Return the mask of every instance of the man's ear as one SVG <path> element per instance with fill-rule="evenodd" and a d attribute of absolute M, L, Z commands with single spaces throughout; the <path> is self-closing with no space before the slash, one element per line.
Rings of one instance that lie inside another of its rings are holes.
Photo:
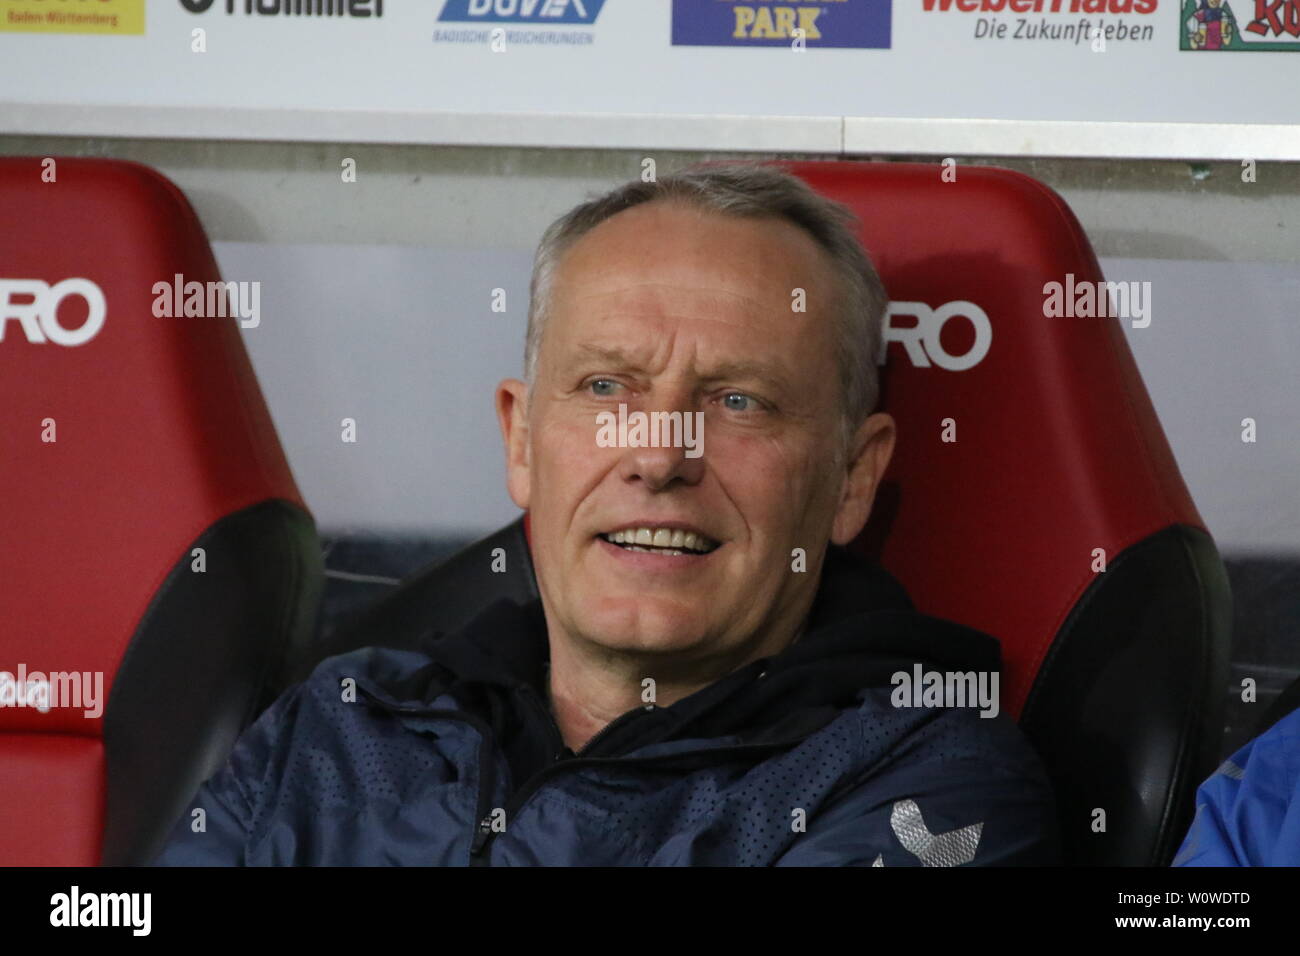
<path fill-rule="evenodd" d="M 505 449 L 507 490 L 515 504 L 525 510 L 529 507 L 530 493 L 530 465 L 527 411 L 527 385 L 518 379 L 507 379 L 500 383 L 496 391 L 496 409 Z"/>
<path fill-rule="evenodd" d="M 854 539 L 866 525 L 882 477 L 891 459 L 895 445 L 896 427 L 893 418 L 885 413 L 875 413 L 867 418 L 857 430 L 851 443 L 847 474 L 840 502 L 832 525 L 831 540 L 835 545 L 846 545 Z"/>

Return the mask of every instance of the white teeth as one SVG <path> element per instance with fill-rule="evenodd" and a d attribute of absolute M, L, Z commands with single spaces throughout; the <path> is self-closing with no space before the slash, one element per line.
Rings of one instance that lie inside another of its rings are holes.
<path fill-rule="evenodd" d="M 675 554 L 705 553 L 716 547 L 716 542 L 702 535 L 680 529 L 636 527 L 609 532 L 605 536 L 611 543 L 629 546 L 629 550 L 657 549 Z"/>

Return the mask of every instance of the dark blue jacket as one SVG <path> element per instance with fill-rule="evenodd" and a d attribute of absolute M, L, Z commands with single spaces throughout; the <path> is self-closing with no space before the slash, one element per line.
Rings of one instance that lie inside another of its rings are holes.
<path fill-rule="evenodd" d="M 748 665 L 669 707 L 636 708 L 615 720 L 575 755 L 566 749 L 543 696 L 549 650 L 540 605 L 498 604 L 457 634 L 432 638 L 420 653 L 373 647 L 328 659 L 264 713 L 238 742 L 225 767 L 202 787 L 157 862 L 164 865 L 882 865 L 1037 864 L 1057 862 L 1054 804 L 1041 764 L 1009 717 L 982 718 L 976 708 L 893 707 L 891 675 L 900 672 L 997 670 L 997 642 L 977 632 L 917 613 L 894 578 L 833 548 L 804 637 L 778 655 Z"/>

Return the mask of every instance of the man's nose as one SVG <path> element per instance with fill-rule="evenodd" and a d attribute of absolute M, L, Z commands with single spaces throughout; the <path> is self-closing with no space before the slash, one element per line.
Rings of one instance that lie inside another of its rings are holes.
<path fill-rule="evenodd" d="M 699 483 L 704 473 L 703 456 L 687 457 L 685 447 L 640 447 L 624 449 L 620 469 L 621 475 L 625 481 L 642 481 L 650 491 L 663 491 L 678 482 L 685 486 L 692 486 Z"/>
<path fill-rule="evenodd" d="M 651 492 L 659 492 L 674 484 L 697 485 L 705 473 L 703 460 L 705 415 L 695 413 L 693 389 L 685 382 L 672 381 L 661 384 L 653 396 L 628 407 L 629 415 L 638 412 L 646 417 L 645 442 L 625 448 L 618 466 L 624 481 L 641 480 Z"/>

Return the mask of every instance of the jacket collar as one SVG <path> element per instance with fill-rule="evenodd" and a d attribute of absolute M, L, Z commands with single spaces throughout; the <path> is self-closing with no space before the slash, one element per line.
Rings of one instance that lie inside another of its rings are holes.
<path fill-rule="evenodd" d="M 963 670 L 996 670 L 999 666 L 999 648 L 992 638 L 962 626 L 917 614 L 903 587 L 888 571 L 831 545 L 824 562 L 821 580 L 801 638 L 781 653 L 751 663 L 669 707 L 646 711 L 654 719 L 637 721 L 636 739 L 735 734 L 771 725 L 778 712 L 788 718 L 800 711 L 824 713 L 850 706 L 864 688 L 888 685 L 892 674 L 919 664 Z M 455 634 L 431 636 L 422 648 L 432 659 L 428 665 L 404 679 L 384 685 L 385 695 L 395 700 L 426 704 L 453 686 L 478 688 L 470 696 L 477 698 L 488 686 L 511 692 L 527 688 L 544 702 L 550 648 L 540 599 L 523 605 L 501 600 Z"/>

